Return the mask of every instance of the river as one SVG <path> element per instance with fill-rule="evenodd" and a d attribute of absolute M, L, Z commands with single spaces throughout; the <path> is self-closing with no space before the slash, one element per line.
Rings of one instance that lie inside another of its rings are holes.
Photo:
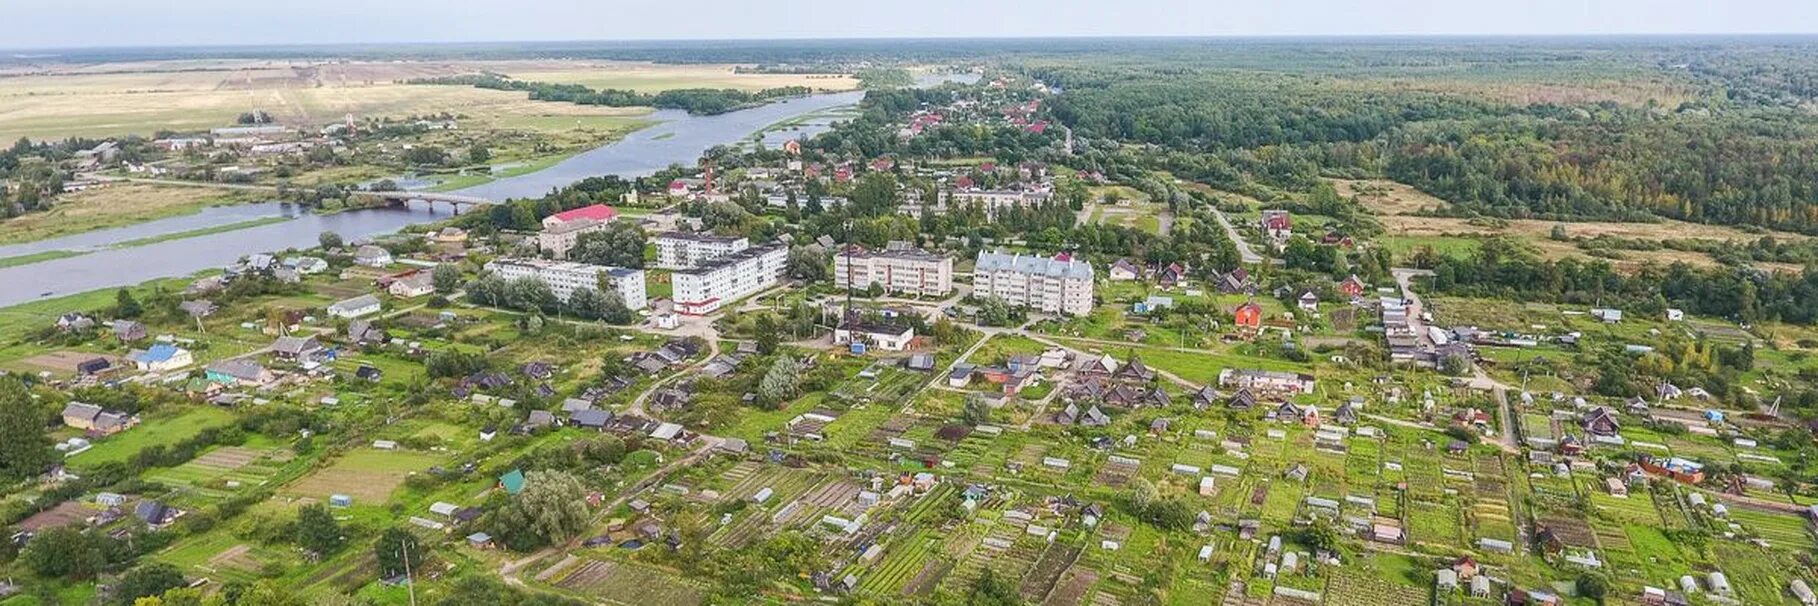
<path fill-rule="evenodd" d="M 318 216 L 288 203 L 259 203 L 205 209 L 199 213 L 22 244 L 0 246 L 0 258 L 60 250 L 94 252 L 0 269 L 0 308 L 49 296 L 59 296 L 141 283 L 152 279 L 185 276 L 211 268 L 224 267 L 249 254 L 315 246 L 320 232 L 333 230 L 349 240 L 391 233 L 409 225 L 448 218 L 448 212 L 420 206 L 365 209 Z M 694 165 L 703 151 L 713 146 L 736 144 L 775 124 L 859 102 L 862 91 L 805 96 L 714 116 L 694 116 L 670 109 L 651 114 L 659 123 L 634 132 L 624 138 L 571 157 L 547 169 L 454 192 L 496 200 L 541 196 L 587 177 L 612 174 L 628 177 L 646 176 L 673 164 Z M 106 248 L 113 243 L 275 216 L 295 217 L 287 221 L 127 248 Z M 791 136 L 811 136 L 830 128 L 830 120 L 813 118 L 788 131 Z M 924 86 L 948 80 L 976 80 L 976 75 L 963 74 L 956 76 L 926 76 L 917 82 Z"/>

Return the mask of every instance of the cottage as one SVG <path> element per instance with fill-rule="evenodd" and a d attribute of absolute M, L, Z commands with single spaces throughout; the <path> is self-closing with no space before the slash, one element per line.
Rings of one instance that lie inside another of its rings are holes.
<path fill-rule="evenodd" d="M 1246 331 L 1253 332 L 1260 331 L 1262 324 L 1262 313 L 1261 306 L 1252 301 L 1239 305 L 1233 312 L 1234 323 L 1240 331 Z"/>
<path fill-rule="evenodd" d="M 834 331 L 834 344 L 854 345 L 853 351 L 860 353 L 865 345 L 888 351 L 902 351 L 909 348 L 915 336 L 913 328 L 909 326 L 856 320 L 849 320 L 840 324 Z"/>
<path fill-rule="evenodd" d="M 123 320 L 115 320 L 113 324 L 113 330 L 117 339 L 122 342 L 131 342 L 146 339 L 149 335 L 147 328 L 141 323 L 131 320 Z"/>
<path fill-rule="evenodd" d="M 274 378 L 273 374 L 255 361 L 245 358 L 231 358 L 214 361 L 205 368 L 205 376 L 208 381 L 229 386 L 260 386 L 271 382 Z"/>
<path fill-rule="evenodd" d="M 314 336 L 308 337 L 284 336 L 277 339 L 271 347 L 273 354 L 281 359 L 296 361 L 310 359 L 324 348 Z"/>
<path fill-rule="evenodd" d="M 375 245 L 368 244 L 360 247 L 354 253 L 354 263 L 364 266 L 378 268 L 383 268 L 392 264 L 394 260 L 390 252 L 385 249 Z"/>
<path fill-rule="evenodd" d="M 1113 281 L 1129 281 L 1138 279 L 1141 275 L 1141 268 L 1129 259 L 1124 258 L 1118 260 L 1111 265 L 1109 272 L 1109 279 Z"/>
<path fill-rule="evenodd" d="M 1620 425 L 1615 416 L 1614 412 L 1607 408 L 1600 406 L 1586 413 L 1581 420 L 1581 424 L 1586 431 L 1593 435 L 1602 436 L 1613 436 L 1618 434 L 1620 430 Z"/>
<path fill-rule="evenodd" d="M 393 281 L 387 288 L 388 293 L 395 297 L 408 299 L 427 295 L 435 292 L 432 273 L 427 271 L 417 271 Z"/>
<path fill-rule="evenodd" d="M 1318 295 L 1311 291 L 1305 291 L 1297 300 L 1297 308 L 1307 311 L 1317 311 L 1318 307 L 1319 299 Z"/>

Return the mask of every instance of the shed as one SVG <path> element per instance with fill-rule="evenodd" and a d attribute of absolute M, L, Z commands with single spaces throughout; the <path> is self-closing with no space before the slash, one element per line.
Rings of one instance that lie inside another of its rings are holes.
<path fill-rule="evenodd" d="M 351 496 L 343 494 L 332 494 L 329 499 L 329 504 L 333 507 L 341 508 L 350 507 L 354 501 Z"/>

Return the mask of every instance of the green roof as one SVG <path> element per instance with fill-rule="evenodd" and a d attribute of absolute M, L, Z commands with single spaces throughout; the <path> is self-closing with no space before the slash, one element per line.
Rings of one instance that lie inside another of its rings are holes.
<path fill-rule="evenodd" d="M 516 495 L 522 491 L 527 483 L 523 471 L 514 469 L 500 477 L 500 485 L 506 490 L 508 494 Z"/>

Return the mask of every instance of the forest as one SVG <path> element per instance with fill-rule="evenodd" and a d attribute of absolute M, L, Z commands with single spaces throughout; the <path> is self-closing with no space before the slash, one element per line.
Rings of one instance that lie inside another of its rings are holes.
<path fill-rule="evenodd" d="M 1123 157 L 1246 193 L 1305 192 L 1322 176 L 1377 177 L 1399 180 L 1452 202 L 1445 214 L 1560 220 L 1652 220 L 1657 217 L 1818 233 L 1818 121 L 1809 110 L 1813 89 L 1804 70 L 1775 71 L 1803 50 L 1800 46 L 1710 49 L 1589 43 L 1583 48 L 1508 48 L 1393 56 L 1392 49 L 1357 49 L 1324 62 L 1272 57 L 1260 51 L 1237 61 L 1241 69 L 1211 60 L 1175 61 L 1174 55 L 1033 59 L 1017 64 L 1024 73 L 1067 91 L 1052 101 L 1053 116 L 1098 143 L 1086 156 L 1108 164 Z M 1148 144 L 1181 154 L 1128 155 L 1106 141 Z"/>
<path fill-rule="evenodd" d="M 652 94 L 629 90 L 615 89 L 596 90 L 580 84 L 562 84 L 516 80 L 494 74 L 479 74 L 408 80 L 409 84 L 440 85 L 466 85 L 484 89 L 529 92 L 531 100 L 614 107 L 654 107 L 662 109 L 680 109 L 696 115 L 712 115 L 725 113 L 777 98 L 809 94 L 813 91 L 807 87 L 796 86 L 780 87 L 751 92 L 734 89 L 714 89 L 700 88 L 667 90 Z"/>

